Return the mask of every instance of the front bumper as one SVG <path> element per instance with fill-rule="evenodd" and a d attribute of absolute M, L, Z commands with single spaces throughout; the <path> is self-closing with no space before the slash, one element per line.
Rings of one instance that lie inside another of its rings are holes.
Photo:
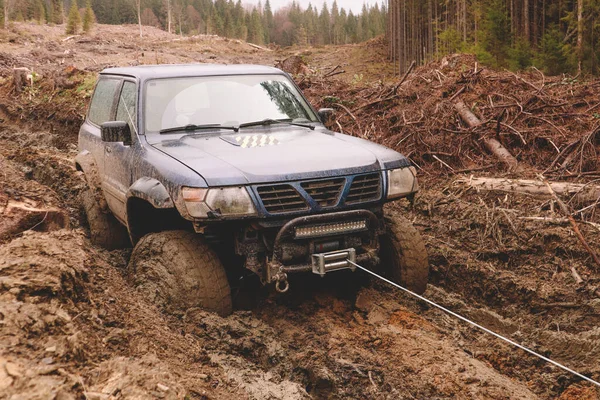
<path fill-rule="evenodd" d="M 373 212 L 366 210 L 355 210 L 326 214 L 299 217 L 287 222 L 279 231 L 274 241 L 272 258 L 267 261 L 265 283 L 280 282 L 287 279 L 287 274 L 294 273 L 312 272 L 321 276 L 329 272 L 341 269 L 353 269 L 355 268 L 344 260 L 349 259 L 362 265 L 374 266 L 379 263 L 378 253 L 379 247 L 378 238 L 384 228 L 378 217 Z M 358 246 L 323 252 L 315 245 L 320 240 L 339 240 L 338 244 L 343 242 L 344 237 L 359 234 L 363 237 Z M 294 242 L 309 242 L 309 252 L 304 262 L 294 263 L 285 262 L 284 254 L 289 248 L 294 249 Z M 316 228 L 313 236 L 308 238 L 298 236 L 298 232 L 308 227 Z M 357 230 L 359 226 L 358 221 L 364 222 L 364 229 Z"/>

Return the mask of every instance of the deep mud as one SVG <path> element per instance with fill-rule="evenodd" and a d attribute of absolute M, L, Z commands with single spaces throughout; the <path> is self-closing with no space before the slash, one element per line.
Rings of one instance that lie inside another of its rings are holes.
<path fill-rule="evenodd" d="M 425 399 L 448 398 L 533 399 L 537 398 L 596 399 L 599 391 L 577 379 L 364 275 L 359 288 L 347 273 L 320 278 L 306 276 L 293 281 L 290 293 L 280 296 L 250 283 L 243 294 L 235 293 L 236 312 L 226 319 L 195 308 L 177 316 L 163 313 L 132 288 L 127 280 L 126 265 L 132 250 L 106 252 L 91 245 L 81 217 L 79 195 L 85 184 L 71 162 L 76 152 L 76 129 L 90 90 L 89 73 L 109 64 L 132 64 L 141 60 L 165 62 L 216 61 L 272 63 L 295 50 L 267 51 L 218 38 L 183 39 L 150 29 L 145 42 L 127 39 L 135 36 L 135 27 L 98 27 L 93 37 L 81 37 L 62 42 L 61 29 L 17 24 L 0 43 L 0 118 L 4 119 L 0 131 L 0 273 L 0 398 L 110 399 L 125 398 L 245 398 L 270 399 L 339 398 Z M 432 271 L 431 282 L 425 295 L 441 304 L 596 379 L 600 378 L 600 281 L 598 273 L 568 225 L 525 219 L 521 217 L 557 217 L 549 202 L 525 196 L 477 192 L 455 182 L 455 177 L 438 173 L 439 164 L 424 159 L 422 189 L 414 204 L 401 203 L 389 208 L 389 213 L 401 213 L 413 221 L 427 242 Z M 64 76 L 61 90 L 52 89 L 50 79 L 40 79 L 36 91 L 13 98 L 10 68 L 23 65 L 42 71 L 44 76 Z M 61 223 L 24 219 L 6 212 L 8 202 L 56 211 L 65 218 Z M 311 49 L 306 55 L 314 60 L 313 72 L 336 66 L 326 49 Z M 359 52 L 379 63 L 382 56 L 368 45 L 333 48 L 331 53 L 349 55 Z M 582 224 L 583 233 L 596 250 L 600 241 L 600 231 Z M 309 89 L 313 103 L 323 102 L 323 90 Z M 346 65 L 348 71 L 370 73 L 359 65 Z M 574 282 L 571 266 L 582 276 L 583 284 Z M 43 96 L 65 97 L 56 104 Z M 77 72 L 64 73 L 70 64 Z"/>

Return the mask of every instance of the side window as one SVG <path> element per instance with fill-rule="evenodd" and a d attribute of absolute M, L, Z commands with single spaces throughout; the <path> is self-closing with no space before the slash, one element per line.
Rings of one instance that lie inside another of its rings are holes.
<path fill-rule="evenodd" d="M 136 96 L 137 92 L 135 83 L 126 81 L 123 84 L 118 103 L 116 118 L 117 121 L 124 121 L 129 124 L 131 132 L 135 133 L 137 129 L 136 124 Z"/>
<path fill-rule="evenodd" d="M 88 114 L 88 119 L 96 125 L 100 125 L 105 122 L 111 120 L 111 113 L 116 93 L 122 80 L 116 79 L 100 79 L 96 86 Z"/>

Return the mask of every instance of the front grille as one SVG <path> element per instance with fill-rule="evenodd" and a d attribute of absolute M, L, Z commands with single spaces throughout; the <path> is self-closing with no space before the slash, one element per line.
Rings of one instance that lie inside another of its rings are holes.
<path fill-rule="evenodd" d="M 346 204 L 353 204 L 365 202 L 379 199 L 381 195 L 381 177 L 380 173 L 374 173 L 370 174 L 357 176 L 353 179 L 350 189 L 345 201 Z"/>
<path fill-rule="evenodd" d="M 304 210 L 308 208 L 306 202 L 292 186 L 285 184 L 280 185 L 272 185 L 259 187 L 257 190 L 265 208 L 270 213 L 275 213 L 295 211 Z"/>
<path fill-rule="evenodd" d="M 345 183 L 345 178 L 337 178 L 337 179 L 303 182 L 301 186 L 317 204 L 322 207 L 327 207 L 337 205 L 341 193 Z"/>

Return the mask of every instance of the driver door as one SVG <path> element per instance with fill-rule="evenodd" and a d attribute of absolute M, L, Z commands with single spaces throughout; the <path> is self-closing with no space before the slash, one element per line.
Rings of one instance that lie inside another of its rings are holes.
<path fill-rule="evenodd" d="M 139 140 L 137 134 L 137 86 L 136 81 L 124 80 L 119 93 L 116 112 L 115 121 L 123 121 L 128 122 L 132 137 L 131 145 L 126 145 L 122 142 L 104 142 L 104 173 L 103 186 L 107 203 L 109 207 L 115 216 L 124 223 L 126 223 L 126 198 L 127 192 L 132 183 L 133 177 L 133 167 L 132 163 L 135 158 L 134 154 L 139 146 Z"/>

